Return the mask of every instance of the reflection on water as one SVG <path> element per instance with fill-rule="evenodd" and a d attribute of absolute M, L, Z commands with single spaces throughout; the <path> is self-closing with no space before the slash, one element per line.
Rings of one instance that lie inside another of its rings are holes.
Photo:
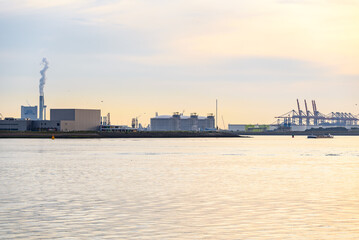
<path fill-rule="evenodd" d="M 280 136 L 237 139 L 59 139 L 53 141 L 46 139 L 0 139 L 0 239 L 51 239 L 55 238 L 72 239 L 251 239 L 359 239 L 359 137 L 336 137 L 332 139 L 311 139 Z"/>

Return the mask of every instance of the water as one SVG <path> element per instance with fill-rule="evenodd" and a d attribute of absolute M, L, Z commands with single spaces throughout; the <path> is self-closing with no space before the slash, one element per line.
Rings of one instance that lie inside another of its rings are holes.
<path fill-rule="evenodd" d="M 0 239 L 221 239 L 359 239 L 359 137 L 336 137 L 332 139 L 307 139 L 303 137 L 265 136 L 246 139 L 58 139 L 0 139 Z"/>

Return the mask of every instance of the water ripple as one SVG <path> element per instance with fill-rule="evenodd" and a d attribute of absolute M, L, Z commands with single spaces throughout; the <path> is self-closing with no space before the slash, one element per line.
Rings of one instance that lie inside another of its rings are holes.
<path fill-rule="evenodd" d="M 359 197 L 358 193 L 359 172 L 358 141 L 348 138 L 313 144 L 301 138 L 290 139 L 290 144 L 285 137 L 256 137 L 251 139 L 217 139 L 204 140 L 187 139 L 155 140 L 146 139 L 136 140 L 64 140 L 46 141 L 34 140 L 0 141 L 1 156 L 0 164 L 0 239 L 191 239 L 346 239 L 350 240 L 359 239 Z M 23 146 L 20 151 L 16 152 L 17 146 Z"/>

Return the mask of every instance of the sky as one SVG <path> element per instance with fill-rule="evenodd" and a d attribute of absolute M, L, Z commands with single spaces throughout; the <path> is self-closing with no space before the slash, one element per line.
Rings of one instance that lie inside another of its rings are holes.
<path fill-rule="evenodd" d="M 187 115 L 195 112 L 200 115 L 215 113 L 215 102 L 218 98 L 218 121 L 221 128 L 228 124 L 271 123 L 275 121 L 275 117 L 296 108 L 296 98 L 304 109 L 304 98 L 309 102 L 316 100 L 318 110 L 323 113 L 338 112 L 359 113 L 359 0 L 180 0 L 60 0 L 0 0 L 0 113 L 5 117 L 20 117 L 21 105 L 38 105 L 41 62 L 44 56 L 50 63 L 44 88 L 45 103 L 49 108 L 80 108 L 101 109 L 103 115 L 111 112 L 111 124 L 131 125 L 131 118 L 138 117 L 142 125 L 147 125 L 156 113 L 168 115 L 178 111 Z"/>

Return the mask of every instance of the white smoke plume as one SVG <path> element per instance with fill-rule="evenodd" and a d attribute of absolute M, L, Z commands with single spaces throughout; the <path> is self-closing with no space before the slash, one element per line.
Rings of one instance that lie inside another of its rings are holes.
<path fill-rule="evenodd" d="M 48 62 L 46 58 L 43 58 L 41 64 L 45 66 L 44 67 L 40 72 L 41 76 L 39 87 L 40 92 L 40 96 L 44 96 L 44 87 L 46 80 L 46 72 L 49 67 L 48 66 L 49 63 Z"/>

